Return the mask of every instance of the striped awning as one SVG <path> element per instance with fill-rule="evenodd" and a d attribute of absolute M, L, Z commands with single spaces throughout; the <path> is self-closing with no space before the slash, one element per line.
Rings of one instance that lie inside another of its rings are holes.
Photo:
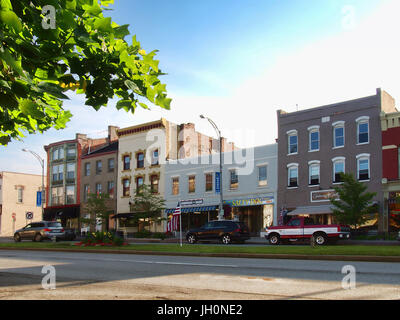
<path fill-rule="evenodd" d="M 183 213 L 200 212 L 212 211 L 216 210 L 218 206 L 198 206 L 196 207 L 185 207 L 181 208 L 181 212 Z M 175 209 L 176 208 L 169 208 L 171 209 L 166 209 L 165 211 L 167 214 L 174 213 Z"/>

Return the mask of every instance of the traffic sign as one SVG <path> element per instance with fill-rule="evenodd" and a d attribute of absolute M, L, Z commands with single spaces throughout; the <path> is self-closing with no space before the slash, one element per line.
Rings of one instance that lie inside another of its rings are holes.
<path fill-rule="evenodd" d="M 28 220 L 32 220 L 33 218 L 33 212 L 26 212 L 26 219 Z"/>

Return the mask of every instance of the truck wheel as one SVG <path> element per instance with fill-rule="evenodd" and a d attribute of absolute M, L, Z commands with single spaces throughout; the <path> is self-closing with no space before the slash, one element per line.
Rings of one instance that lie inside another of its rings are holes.
<path fill-rule="evenodd" d="M 269 238 L 269 243 L 272 245 L 278 245 L 280 242 L 280 236 L 277 234 L 272 234 Z"/>
<path fill-rule="evenodd" d="M 320 234 L 313 235 L 314 240 L 317 245 L 325 245 L 327 242 L 327 238 L 324 234 L 320 233 Z"/>

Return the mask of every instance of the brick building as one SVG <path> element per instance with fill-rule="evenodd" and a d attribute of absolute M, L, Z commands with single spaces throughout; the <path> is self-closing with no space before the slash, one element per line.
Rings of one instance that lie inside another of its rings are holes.
<path fill-rule="evenodd" d="M 388 113 L 396 111 L 394 99 L 383 90 L 378 88 L 375 95 L 334 104 L 288 113 L 281 110 L 277 111 L 278 124 L 278 207 L 282 214 L 293 215 L 311 215 L 321 223 L 331 223 L 333 219 L 329 198 L 334 196 L 333 187 L 340 183 L 340 172 L 351 173 L 360 181 L 366 183 L 370 192 L 377 192 L 374 200 L 377 205 L 377 213 L 369 220 L 369 225 L 383 231 L 383 220 L 378 218 L 383 215 L 382 168 L 382 140 L 380 112 Z"/>
<path fill-rule="evenodd" d="M 398 231 L 400 228 L 400 112 L 388 113 L 381 112 L 382 141 L 383 174 L 383 181 L 382 179 L 385 207 L 385 231 Z"/>

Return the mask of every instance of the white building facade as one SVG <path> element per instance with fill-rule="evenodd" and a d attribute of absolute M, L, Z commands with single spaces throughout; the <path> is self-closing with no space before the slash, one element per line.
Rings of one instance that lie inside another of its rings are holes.
<path fill-rule="evenodd" d="M 277 190 L 277 144 L 261 146 L 223 153 L 223 168 L 222 172 L 224 218 L 242 221 L 248 225 L 252 236 L 262 235 L 264 228 L 277 223 L 277 208 L 276 204 Z M 208 156 L 168 161 L 165 167 L 165 189 L 164 193 L 166 201 L 165 217 L 170 217 L 179 201 L 181 205 L 182 217 L 182 230 L 186 231 L 192 228 L 199 227 L 207 222 L 218 218 L 220 198 L 216 181 L 216 174 L 219 170 L 219 154 L 213 154 Z"/>

